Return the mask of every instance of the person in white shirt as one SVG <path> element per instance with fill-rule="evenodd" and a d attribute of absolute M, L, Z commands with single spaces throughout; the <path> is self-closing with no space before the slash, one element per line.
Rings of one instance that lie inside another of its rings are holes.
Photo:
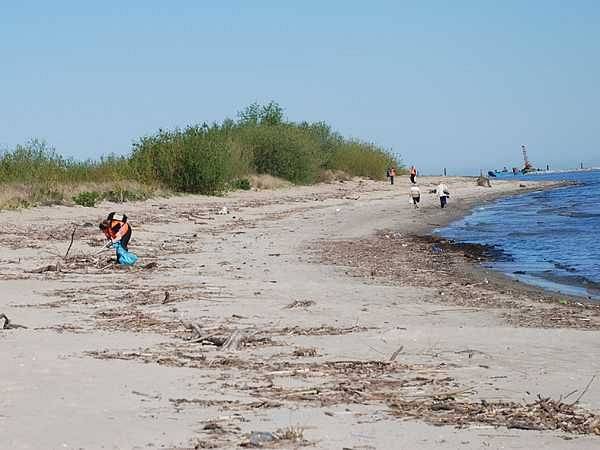
<path fill-rule="evenodd" d="M 411 186 L 410 191 L 410 196 L 415 207 L 416 208 L 418 208 L 418 204 L 420 201 L 421 192 L 418 186 Z"/>
<path fill-rule="evenodd" d="M 446 184 L 442 182 L 440 182 L 436 189 L 436 195 L 438 195 L 440 200 L 440 204 L 441 208 L 445 207 L 447 203 L 447 200 L 450 195 L 448 188 Z"/>

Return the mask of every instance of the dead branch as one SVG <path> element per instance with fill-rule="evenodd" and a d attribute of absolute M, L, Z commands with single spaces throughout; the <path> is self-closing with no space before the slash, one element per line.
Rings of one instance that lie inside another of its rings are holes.
<path fill-rule="evenodd" d="M 70 243 L 63 259 L 65 259 L 67 258 L 73 244 L 75 234 L 77 229 L 77 225 L 74 225 L 71 236 Z"/>

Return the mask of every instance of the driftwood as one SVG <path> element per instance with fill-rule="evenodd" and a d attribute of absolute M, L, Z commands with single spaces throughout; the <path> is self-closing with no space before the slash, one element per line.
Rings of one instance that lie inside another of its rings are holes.
<path fill-rule="evenodd" d="M 16 329 L 21 328 L 26 329 L 27 327 L 22 325 L 11 323 L 10 319 L 4 314 L 0 314 L 0 320 L 4 319 L 4 321 L 3 325 L 1 329 L 7 330 L 8 329 Z"/>
<path fill-rule="evenodd" d="M 60 263 L 57 262 L 56 264 L 43 266 L 33 270 L 25 271 L 25 273 L 35 273 L 56 272 L 60 272 L 61 268 Z"/>
<path fill-rule="evenodd" d="M 238 350 L 247 342 L 252 340 L 252 335 L 248 335 L 245 331 L 239 330 L 235 330 L 228 336 L 224 336 L 223 331 L 215 332 L 211 334 L 204 334 L 199 324 L 191 322 L 183 322 L 184 327 L 193 334 L 186 340 L 191 343 L 200 343 L 204 345 L 210 345 L 218 347 L 222 350 Z"/>

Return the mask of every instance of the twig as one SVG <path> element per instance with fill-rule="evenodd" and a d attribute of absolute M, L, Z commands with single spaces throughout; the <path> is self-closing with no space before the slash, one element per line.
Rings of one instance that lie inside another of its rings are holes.
<path fill-rule="evenodd" d="M 222 350 L 237 350 L 240 346 L 242 342 L 243 336 L 244 338 L 242 331 L 238 330 L 235 330 L 230 337 L 226 339 L 226 341 L 222 344 L 221 349 Z"/>
<path fill-rule="evenodd" d="M 579 391 L 577 390 L 579 389 L 576 389 L 572 391 L 567 394 L 563 397 L 562 396 L 561 400 L 565 400 L 569 397 Z"/>
<path fill-rule="evenodd" d="M 381 355 L 385 356 L 385 353 L 382 352 L 372 346 L 368 344 L 366 344 L 368 348 L 369 347 L 372 350 Z"/>
<path fill-rule="evenodd" d="M 71 248 L 73 244 L 75 233 L 76 233 L 77 225 L 74 225 L 71 237 L 70 243 L 64 257 L 65 260 L 67 258 Z"/>
<path fill-rule="evenodd" d="M 579 401 L 588 390 L 592 383 L 596 377 L 596 374 L 594 374 L 591 378 L 590 380 L 583 391 L 582 392 L 573 403 L 570 404 L 570 406 L 572 406 L 579 402 Z"/>
<path fill-rule="evenodd" d="M 391 362 L 393 362 L 402 351 L 404 347 L 402 344 L 391 356 L 389 360 Z"/>

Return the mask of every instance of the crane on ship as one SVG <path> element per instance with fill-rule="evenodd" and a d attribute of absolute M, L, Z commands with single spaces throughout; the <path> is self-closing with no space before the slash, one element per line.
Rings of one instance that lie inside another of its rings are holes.
<path fill-rule="evenodd" d="M 521 145 L 522 152 L 524 161 L 524 165 L 522 169 L 521 170 L 522 173 L 528 173 L 534 171 L 535 169 L 529 159 L 527 153 L 526 145 Z"/>

